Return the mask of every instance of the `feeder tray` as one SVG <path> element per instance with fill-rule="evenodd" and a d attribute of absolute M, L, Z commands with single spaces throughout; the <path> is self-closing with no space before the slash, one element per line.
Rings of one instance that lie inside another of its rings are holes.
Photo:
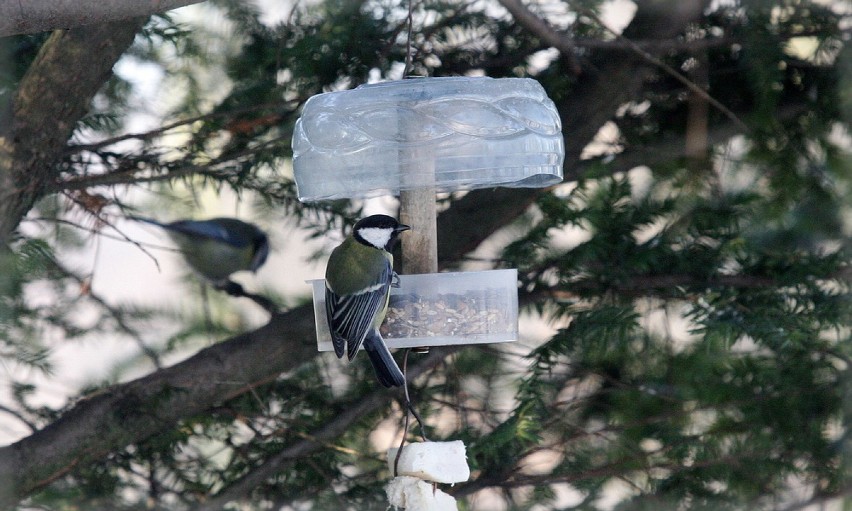
<path fill-rule="evenodd" d="M 391 289 L 388 311 L 380 332 L 389 348 L 417 347 L 462 344 L 498 343 L 517 340 L 517 271 L 513 269 L 474 272 L 462 272 L 410 275 L 400 275 L 400 287 Z M 312 285 L 318 351 L 333 351 L 325 311 L 325 287 L 323 279 L 307 281 Z"/>

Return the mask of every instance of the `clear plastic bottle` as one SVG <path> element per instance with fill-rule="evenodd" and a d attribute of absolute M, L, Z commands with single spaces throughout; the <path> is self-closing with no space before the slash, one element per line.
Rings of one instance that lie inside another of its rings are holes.
<path fill-rule="evenodd" d="M 366 85 L 350 90 L 316 95 L 308 100 L 293 134 L 294 170 L 300 200 L 306 201 L 367 197 L 432 186 L 438 192 L 494 187 L 543 187 L 561 182 L 564 150 L 560 119 L 554 105 L 537 81 L 526 78 L 450 77 L 410 79 Z"/>

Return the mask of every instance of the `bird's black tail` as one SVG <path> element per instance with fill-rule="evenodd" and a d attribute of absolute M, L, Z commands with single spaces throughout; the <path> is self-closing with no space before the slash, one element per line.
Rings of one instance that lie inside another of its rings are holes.
<path fill-rule="evenodd" d="M 367 335 L 363 343 L 363 346 L 369 357 L 379 382 L 386 387 L 403 386 L 406 382 L 403 374 L 384 342 L 380 334 L 373 328 Z"/>

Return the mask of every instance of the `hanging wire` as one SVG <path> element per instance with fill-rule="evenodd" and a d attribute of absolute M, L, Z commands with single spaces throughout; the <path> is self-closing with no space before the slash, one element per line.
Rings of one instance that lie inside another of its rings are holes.
<path fill-rule="evenodd" d="M 410 422 L 410 416 L 413 415 L 419 424 L 420 430 L 420 434 L 424 442 L 430 441 L 426 435 L 424 423 L 421 416 L 412 403 L 408 387 L 407 366 L 409 353 L 413 350 L 407 347 L 404 352 L 402 370 L 404 378 L 404 400 L 405 400 L 402 438 L 394 460 L 394 467 L 393 472 L 394 477 L 398 477 L 398 466 L 408 433 Z M 412 62 L 412 42 L 413 20 L 413 0 L 408 0 L 406 51 L 405 65 L 403 73 L 403 79 L 408 78 L 411 70 Z"/>
<path fill-rule="evenodd" d="M 414 416 L 420 427 L 420 433 L 424 443 L 429 441 L 425 431 L 424 423 L 420 415 L 411 402 L 408 386 L 407 369 L 408 356 L 412 348 L 406 348 L 404 352 L 402 369 L 405 383 L 404 384 L 405 408 L 402 438 L 394 460 L 394 477 L 398 476 L 398 465 L 408 432 L 410 421 L 410 415 Z"/>
<path fill-rule="evenodd" d="M 403 79 L 408 78 L 411 69 L 412 61 L 412 42 L 411 44 L 412 37 L 413 15 L 413 0 L 408 0 L 407 29 L 406 54 L 405 65 L 403 73 Z"/>
<path fill-rule="evenodd" d="M 424 441 L 428 441 L 425 431 L 424 423 L 419 413 L 413 405 L 409 393 L 407 376 L 406 376 L 408 356 L 412 350 L 411 348 L 407 348 L 404 354 L 403 367 L 403 373 L 405 380 L 404 389 L 406 409 L 406 419 L 408 415 L 409 410 L 417 421 L 420 428 L 421 437 Z"/>

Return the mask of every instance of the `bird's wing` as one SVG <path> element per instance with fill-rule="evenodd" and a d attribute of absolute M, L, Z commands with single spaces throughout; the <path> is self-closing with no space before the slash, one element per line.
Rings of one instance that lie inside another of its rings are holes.
<path fill-rule="evenodd" d="M 237 247 L 241 248 L 249 244 L 251 240 L 241 236 L 217 222 L 209 221 L 183 220 L 167 224 L 161 224 L 165 229 L 193 237 L 200 237 L 212 239 Z"/>
<path fill-rule="evenodd" d="M 381 273 L 375 284 L 358 293 L 340 296 L 326 285 L 326 312 L 335 351 L 339 359 L 347 350 L 349 360 L 354 358 L 367 334 L 373 327 L 373 323 L 378 313 L 385 307 L 391 282 L 392 270 L 389 261 L 387 266 Z"/>

